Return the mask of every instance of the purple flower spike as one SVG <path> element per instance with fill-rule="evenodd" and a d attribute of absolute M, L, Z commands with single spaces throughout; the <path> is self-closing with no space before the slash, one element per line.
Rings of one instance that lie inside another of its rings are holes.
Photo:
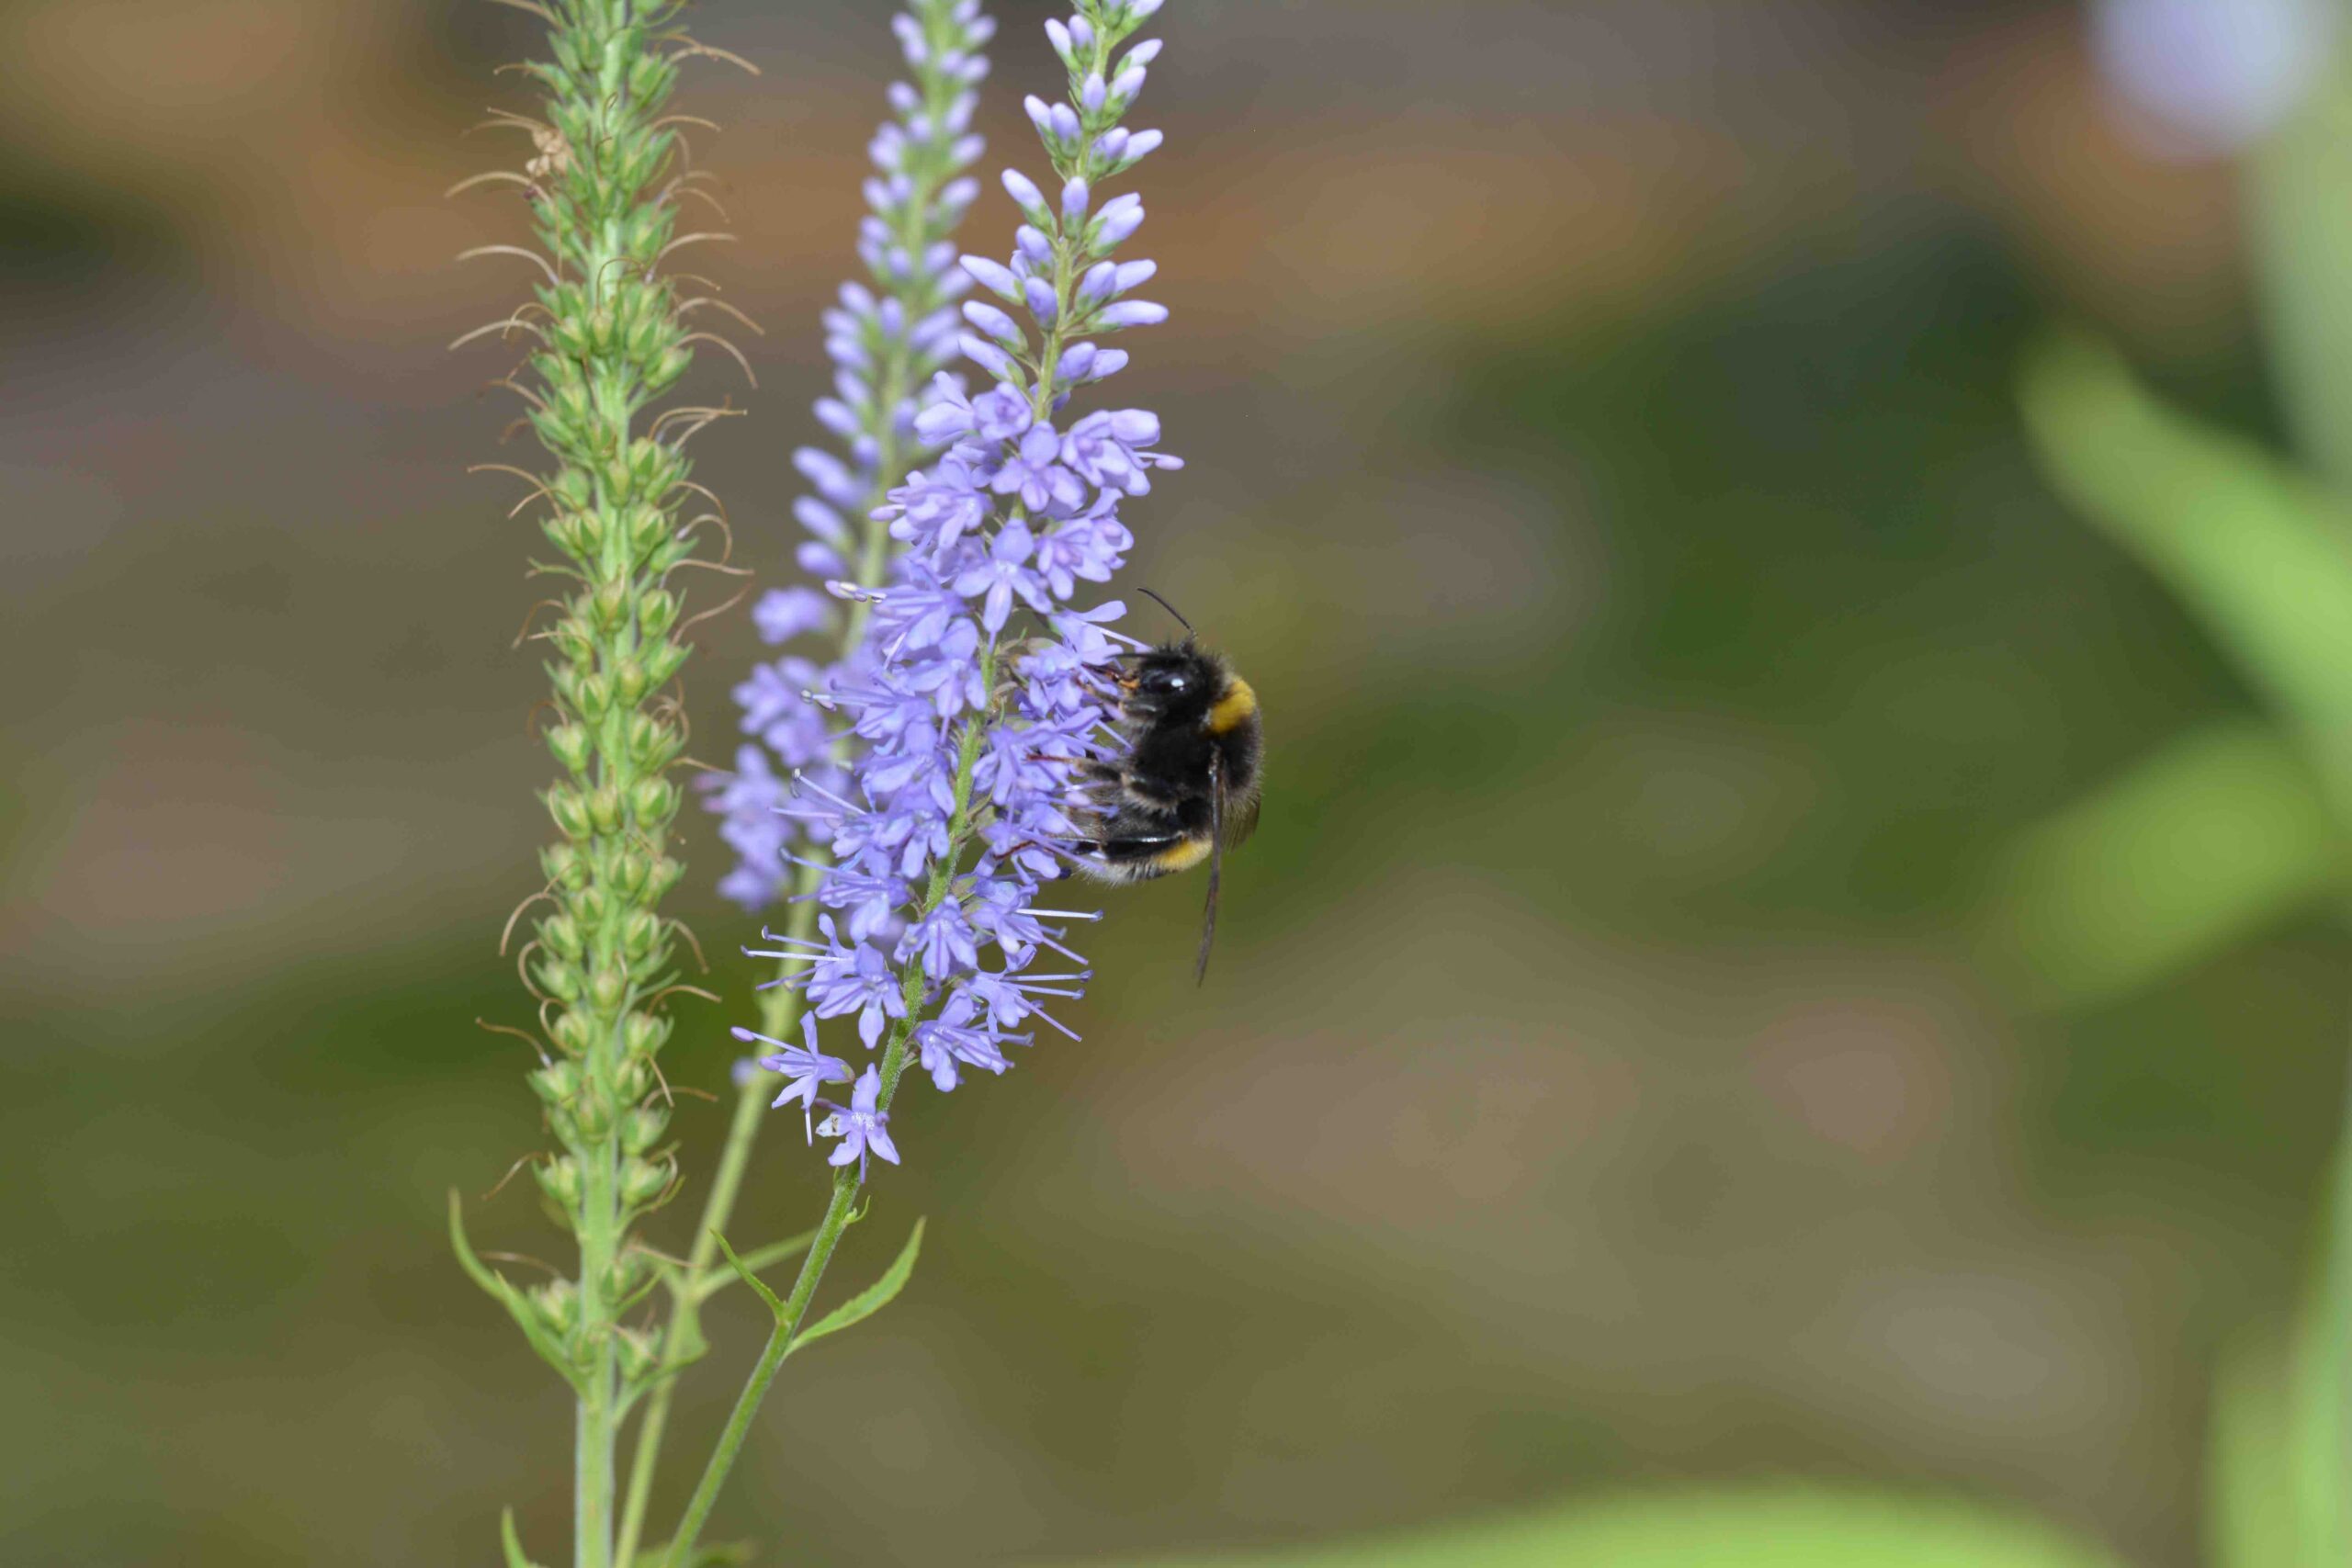
<path fill-rule="evenodd" d="M 833 669 L 781 666 L 751 694 L 765 728 L 815 760 L 786 789 L 772 769 L 737 784 L 746 800 L 782 801 L 786 824 L 831 862 L 815 891 L 817 937 L 787 946 L 809 1018 L 855 1018 L 859 1040 L 880 1059 L 863 1067 L 848 1105 L 821 1100 L 835 1167 L 897 1161 L 887 1102 L 911 1066 L 943 1092 L 976 1075 L 1001 1075 L 1035 1030 L 1072 1034 L 1054 1008 L 1081 995 L 1091 970 L 1069 945 L 1074 927 L 1095 917 L 1040 893 L 1063 876 L 1102 766 L 1117 761 L 1112 660 L 1137 644 L 1114 629 L 1125 605 L 1093 591 L 1114 581 L 1135 541 L 1120 510 L 1178 460 L 1159 451 L 1160 420 L 1140 408 L 1063 409 L 1129 360 L 1088 335 L 1165 319 L 1161 306 L 1123 297 L 1153 277 L 1153 263 L 1112 255 L 1141 228 L 1142 201 L 1104 186 L 1159 139 L 1116 124 L 1157 49 L 1133 37 L 1151 7 L 1136 0 L 1077 0 L 1078 15 L 1046 26 L 1076 80 L 1067 102 L 1023 105 L 1051 168 L 1050 181 L 1007 169 L 1001 184 L 1022 211 L 1008 251 L 991 258 L 926 247 L 922 260 L 978 286 L 958 310 L 946 288 L 904 310 L 932 354 L 959 351 L 984 379 L 971 389 L 943 374 L 887 430 L 942 448 L 874 504 L 850 493 L 872 470 L 837 458 L 803 460 L 831 532 L 816 541 L 834 560 L 862 555 L 847 519 L 877 519 L 899 545 L 886 584 L 843 582 L 839 594 L 864 608 L 864 643 Z M 826 324 L 843 376 L 822 417 L 882 443 L 885 427 L 867 423 L 896 289 L 847 291 Z M 806 1052 L 771 1058 L 795 1070 L 789 1096 L 804 1104 L 849 1069 L 817 1051 L 813 1032 Z M 821 727 L 800 728 L 791 704 L 820 695 Z"/>
<path fill-rule="evenodd" d="M 827 350 L 836 366 L 832 392 L 816 405 L 819 421 L 840 448 L 804 447 L 793 460 L 817 493 L 797 502 L 794 513 L 812 536 L 796 553 L 802 569 L 818 579 L 848 579 L 853 561 L 874 559 L 861 537 L 873 513 L 912 468 L 943 445 L 977 429 L 956 378 L 937 375 L 958 350 L 952 303 L 967 286 L 948 238 L 978 187 L 965 173 L 982 150 L 969 130 L 986 62 L 978 52 L 994 30 L 975 0 L 915 0 L 891 24 L 912 78 L 888 93 L 893 114 L 870 142 L 869 212 L 857 247 L 871 281 L 845 283 L 823 320 Z M 785 891 L 786 854 L 811 839 L 810 799 L 781 790 L 759 747 L 744 747 L 734 775 L 707 775 L 705 804 L 725 818 L 721 834 L 742 858 L 720 885 L 729 897 L 756 908 Z M 833 755 L 839 723 L 803 694 L 858 684 L 870 654 L 845 647 L 830 667 L 795 659 L 761 665 L 736 690 L 744 728 L 788 770 L 819 764 Z M 841 626 L 842 618 L 808 587 L 768 592 L 754 610 L 754 626 L 771 646 Z M 934 548 L 978 525 L 979 512 L 940 503 L 924 513 Z M 981 329 L 1019 348 L 1024 341 L 1010 316 L 972 317 Z M 984 266 L 971 276 L 1018 303 L 1018 279 L 990 280 Z M 878 466 L 886 447 L 902 455 L 889 470 Z M 893 402 L 884 387 L 922 389 Z"/>

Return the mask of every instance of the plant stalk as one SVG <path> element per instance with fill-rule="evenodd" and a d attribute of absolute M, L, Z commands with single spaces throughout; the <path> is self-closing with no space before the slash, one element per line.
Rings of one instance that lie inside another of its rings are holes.
<path fill-rule="evenodd" d="M 759 1359 L 740 1395 L 671 1542 L 668 1568 L 684 1568 L 777 1370 L 786 1356 L 842 1234 L 851 1222 L 861 1182 L 858 1174 L 845 1166 L 834 1178 L 832 1195 L 824 1218 Z M 972 781 L 986 729 L 984 715 L 968 721 L 960 739 L 949 847 L 934 867 L 920 914 L 928 915 L 950 895 L 973 829 Z M 902 1014 L 890 1032 L 880 1066 L 876 1110 L 887 1112 L 907 1064 L 908 1050 L 926 985 L 921 965 L 910 964 L 902 985 Z M 983 653 L 981 673 L 983 688 L 993 693 L 997 649 L 992 646 Z"/>

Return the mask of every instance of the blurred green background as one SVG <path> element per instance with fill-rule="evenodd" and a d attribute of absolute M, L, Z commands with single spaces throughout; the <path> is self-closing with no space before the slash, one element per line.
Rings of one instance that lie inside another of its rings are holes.
<path fill-rule="evenodd" d="M 1593 1500 L 1709 1484 L 1849 1488 L 2010 1507 L 2150 1568 L 2199 1562 L 2209 1406 L 2223 1346 L 2282 1319 L 2295 1292 L 2345 1067 L 2346 936 L 2323 906 L 2342 841 L 2245 671 L 2142 563 L 2050 487 L 2018 412 L 2019 367 L 2064 321 L 2115 341 L 2177 407 L 2286 451 L 2294 420 L 2260 330 L 2295 279 L 2267 262 L 2251 167 L 2132 110 L 2073 5 L 1736 0 L 1711 4 L 1177 0 L 1144 117 L 1170 140 L 1142 173 L 1171 327 L 1138 341 L 1126 394 L 1160 410 L 1187 469 L 1136 512 L 1138 565 L 1257 684 L 1272 743 L 1264 830 L 1228 867 L 1217 965 L 1192 987 L 1197 884 L 1117 894 L 1079 1029 L 1001 1080 L 915 1101 L 832 1293 L 876 1273 L 916 1213 L 932 1217 L 922 1268 L 887 1314 L 788 1366 L 712 1529 L 806 1564 L 1102 1562 L 1575 1517 L 1585 1562 L 1753 1562 L 1736 1543 L 1639 1557 Z M 523 231 L 512 197 L 439 194 L 498 153 L 466 126 L 524 98 L 492 69 L 533 49 L 530 17 L 474 1 L 21 0 L 0 14 L 0 265 L 7 572 L 0 585 L 0 1163 L 12 1213 L 0 1282 L 0 1562 L 193 1565 L 483 1562 L 503 1504 L 548 1556 L 567 1518 L 568 1401 L 446 1250 L 443 1193 L 466 1191 L 478 1245 L 561 1258 L 523 1182 L 479 1200 L 539 1139 L 522 1045 L 472 1026 L 528 1017 L 498 929 L 535 882 L 547 756 L 522 728 L 544 679 L 514 637 L 537 530 L 502 516 L 500 352 L 440 347 L 520 297 L 523 265 L 448 258 Z M 864 148 L 891 63 L 882 5 L 729 3 L 694 26 L 765 73 L 692 74 L 677 107 L 728 125 L 700 145 L 744 243 L 696 263 L 764 323 L 752 413 L 696 443 L 763 581 L 785 581 L 821 306 L 847 267 Z M 684 1003 L 670 1077 L 724 1091 L 755 924 L 709 893 L 726 853 L 695 815 L 684 900 L 725 1004 Z M 681 1400 L 668 1517 L 765 1325 L 731 1299 Z M 993 164 L 1029 154 L 1017 97 L 1052 81 L 1038 4 L 991 4 L 1005 24 L 985 115 Z M 824 1179 L 775 1127 L 734 1233 L 752 1244 L 812 1223 Z M 688 671 L 697 755 L 724 761 L 750 628 L 722 618 Z M 678 1117 L 690 1178 L 707 1172 L 725 1111 L 690 1101 Z M 1445 1562 L 1571 1560 L 1475 1532 Z M 966 239 L 1000 251 L 1012 209 L 991 189 Z M 1392 1543 L 1323 1561 L 1436 1562 Z M 745 397 L 719 361 L 694 387 Z"/>

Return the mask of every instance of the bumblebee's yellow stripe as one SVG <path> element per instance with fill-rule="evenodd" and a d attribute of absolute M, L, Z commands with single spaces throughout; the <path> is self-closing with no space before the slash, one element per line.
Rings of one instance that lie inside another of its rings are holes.
<path fill-rule="evenodd" d="M 1244 680 L 1231 676 L 1227 690 L 1209 712 L 1206 728 L 1211 734 L 1224 734 L 1237 728 L 1256 713 L 1257 705 L 1254 691 Z"/>
<path fill-rule="evenodd" d="M 1150 857 L 1148 863 L 1154 875 L 1174 874 L 1187 870 L 1207 859 L 1213 847 L 1211 841 L 1204 837 L 1178 842 Z"/>

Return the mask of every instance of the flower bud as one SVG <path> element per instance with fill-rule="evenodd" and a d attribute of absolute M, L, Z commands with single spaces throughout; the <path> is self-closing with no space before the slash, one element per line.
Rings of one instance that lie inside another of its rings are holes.
<path fill-rule="evenodd" d="M 534 1175 L 543 1191 L 561 1210 L 568 1213 L 576 1213 L 580 1203 L 581 1183 L 578 1165 L 569 1155 L 537 1164 L 534 1168 Z"/>
<path fill-rule="evenodd" d="M 630 1156 L 623 1161 L 621 1182 L 621 1195 L 625 1202 L 633 1207 L 647 1204 L 659 1198 L 668 1188 L 672 1179 L 672 1168 L 665 1163 L 659 1164 Z"/>
<path fill-rule="evenodd" d="M 594 642 L 586 624 L 576 617 L 568 617 L 552 629 L 551 639 L 559 653 L 570 663 L 577 665 L 586 664 L 593 657 L 594 649 Z"/>
<path fill-rule="evenodd" d="M 1030 222 L 1043 228 L 1049 225 L 1052 220 L 1043 194 L 1034 183 L 1016 170 L 1007 169 L 1001 175 L 1002 186 Z"/>
<path fill-rule="evenodd" d="M 532 1287 L 526 1293 L 536 1315 L 559 1337 L 568 1337 L 576 1325 L 578 1310 L 577 1289 L 571 1280 L 557 1279 Z M 543 1176 L 542 1186 L 548 1185 Z"/>
<path fill-rule="evenodd" d="M 632 1111 L 621 1122 L 622 1146 L 629 1155 L 641 1155 L 659 1142 L 667 1126 L 668 1117 L 660 1105 L 647 1105 Z"/>
<path fill-rule="evenodd" d="M 651 952 L 661 934 L 662 923 L 650 909 L 638 909 L 628 917 L 622 929 L 621 944 L 624 956 L 633 961 L 642 958 Z"/>
<path fill-rule="evenodd" d="M 618 1010 L 628 993 L 628 977 L 619 970 L 610 965 L 603 965 L 596 969 L 589 983 L 588 990 L 591 1000 L 600 1011 L 608 1014 Z"/>
<path fill-rule="evenodd" d="M 591 1082 L 565 1108 L 581 1141 L 592 1142 L 602 1138 L 614 1123 L 612 1102 Z"/>
<path fill-rule="evenodd" d="M 631 444 L 630 454 L 631 469 L 639 486 L 638 493 L 650 497 L 664 496 L 673 486 L 678 476 L 679 460 L 658 443 L 641 435 Z"/>
<path fill-rule="evenodd" d="M 640 1082 L 646 1075 L 641 1059 L 651 1055 L 661 1048 L 671 1031 L 671 1021 L 639 1009 L 630 1012 L 624 1024 L 624 1046 L 630 1058 L 625 1070 L 633 1073 Z"/>
<path fill-rule="evenodd" d="M 569 784 L 559 783 L 548 787 L 544 796 L 551 818 L 559 829 L 568 838 L 577 840 L 589 836 L 591 827 L 585 797 L 580 790 Z"/>
<path fill-rule="evenodd" d="M 650 1338 L 642 1330 L 622 1325 L 614 1329 L 612 1342 L 616 1349 L 618 1371 L 625 1384 L 635 1384 L 650 1377 L 655 1370 L 659 1352 Z M 617 1290 L 614 1292 L 616 1299 L 625 1298 L 627 1290 Z"/>
<path fill-rule="evenodd" d="M 639 603 L 638 622 L 640 637 L 657 638 L 666 634 L 677 618 L 679 604 L 677 597 L 666 590 L 656 588 L 644 592 Z"/>
<path fill-rule="evenodd" d="M 543 1101 L 551 1106 L 568 1102 L 577 1092 L 580 1085 L 580 1070 L 573 1062 L 559 1059 L 527 1076 L 531 1087 Z M 574 1015 L 566 1012 L 562 1018 L 568 1019 Z"/>
<path fill-rule="evenodd" d="M 650 317 L 636 324 L 628 334 L 625 344 L 628 359 L 640 367 L 658 364 L 662 355 L 680 333 L 666 321 L 658 317 Z"/>
<path fill-rule="evenodd" d="M 592 1044 L 594 1022 L 585 1013 L 575 1009 L 568 1009 L 559 1013 L 548 1032 L 560 1047 L 572 1055 L 584 1055 Z M 575 1071 L 573 1076 L 561 1081 L 566 1084 L 565 1095 L 567 1099 L 578 1092 L 579 1081 Z M 557 1066 L 571 1067 L 571 1063 L 558 1063 Z"/>
<path fill-rule="evenodd" d="M 673 761 L 683 744 L 683 736 L 675 728 L 648 714 L 640 713 L 632 716 L 626 739 L 626 750 L 628 760 L 639 772 L 650 773 L 660 772 Z"/>
<path fill-rule="evenodd" d="M 966 254 L 959 259 L 959 266 L 973 279 L 1008 301 L 1018 302 L 1020 292 L 1018 277 L 1005 266 L 988 258 Z"/>
<path fill-rule="evenodd" d="M 657 902 L 669 892 L 684 874 L 684 863 L 664 854 L 656 858 L 649 869 L 648 881 L 650 892 L 649 901 Z"/>
<path fill-rule="evenodd" d="M 1026 348 L 1025 334 L 1012 318 L 1001 310 L 983 301 L 967 300 L 961 307 L 961 312 L 970 323 L 1006 347 L 1018 351 Z"/>
<path fill-rule="evenodd" d="M 663 512 L 650 504 L 640 504 L 631 509 L 628 522 L 628 541 L 634 558 L 645 560 L 672 537 L 670 521 Z"/>
<path fill-rule="evenodd" d="M 544 847 L 540 853 L 542 870 L 548 881 L 575 893 L 585 886 L 589 873 L 587 863 L 569 842 Z"/>
<path fill-rule="evenodd" d="M 567 958 L 576 960 L 582 954 L 585 945 L 584 937 L 578 924 L 569 913 L 559 913 L 537 921 L 537 930 L 542 941 L 552 950 Z"/>
<path fill-rule="evenodd" d="M 692 351 L 683 346 L 672 345 L 656 364 L 645 369 L 642 375 L 648 393 L 658 394 L 675 383 L 691 365 Z"/>
<path fill-rule="evenodd" d="M 542 520 L 542 528 L 548 540 L 564 552 L 576 558 L 583 558 L 593 553 L 594 539 L 594 520 L 586 512 L 557 512 Z"/>
<path fill-rule="evenodd" d="M 1145 218 L 1143 204 L 1138 197 L 1131 192 L 1121 194 L 1103 204 L 1087 232 L 1087 245 L 1090 252 L 1108 251 L 1128 238 L 1139 228 Z"/>
<path fill-rule="evenodd" d="M 650 776 L 639 780 L 631 788 L 629 804 L 632 818 L 642 827 L 658 827 L 668 822 L 675 813 L 679 805 L 679 790 L 673 782 L 658 776 Z"/>
<path fill-rule="evenodd" d="M 630 607 L 630 585 L 623 581 L 611 581 L 599 583 L 589 596 L 589 618 L 599 632 L 607 634 L 626 624 Z"/>
<path fill-rule="evenodd" d="M 592 741 L 589 732 L 580 725 L 568 723 L 552 728 L 546 736 L 549 750 L 559 762 L 575 776 L 585 772 L 591 758 Z"/>
<path fill-rule="evenodd" d="M 577 966 L 552 955 L 541 957 L 534 965 L 536 977 L 542 990 L 551 996 L 567 1002 L 576 999 L 580 992 L 581 976 Z"/>

